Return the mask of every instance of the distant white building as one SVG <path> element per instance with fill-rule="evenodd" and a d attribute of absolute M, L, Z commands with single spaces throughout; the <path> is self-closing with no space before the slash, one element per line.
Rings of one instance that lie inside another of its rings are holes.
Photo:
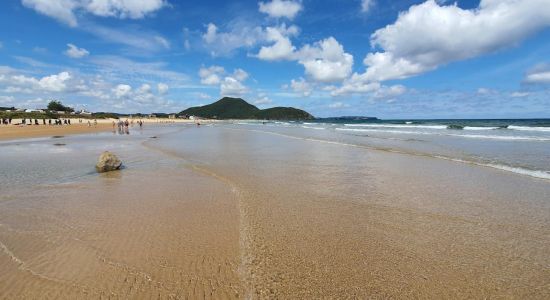
<path fill-rule="evenodd" d="M 32 112 L 37 113 L 44 113 L 44 111 L 39 109 L 26 109 L 25 112 L 30 113 L 34 113 Z"/>
<path fill-rule="evenodd" d="M 84 115 L 92 115 L 92 113 L 84 110 L 81 110 L 79 113 L 79 114 Z"/>

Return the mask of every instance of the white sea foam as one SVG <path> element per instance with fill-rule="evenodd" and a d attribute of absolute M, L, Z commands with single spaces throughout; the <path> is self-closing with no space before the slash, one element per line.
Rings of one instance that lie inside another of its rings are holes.
<path fill-rule="evenodd" d="M 470 126 L 466 126 L 462 129 L 467 130 L 492 130 L 499 129 L 499 127 L 480 127 Z"/>
<path fill-rule="evenodd" d="M 550 138 L 546 137 L 526 136 L 495 135 L 491 135 L 469 134 L 466 133 L 462 134 L 455 134 L 439 132 L 414 131 L 396 130 L 374 129 L 356 128 L 336 128 L 335 130 L 341 131 L 364 132 L 390 133 L 397 134 L 427 135 L 451 136 L 458 137 L 476 139 L 487 139 L 509 141 L 550 141 Z"/>
<path fill-rule="evenodd" d="M 379 128 L 404 128 L 413 129 L 417 128 L 422 129 L 445 129 L 448 127 L 444 125 L 415 125 L 393 124 L 344 124 L 344 126 L 349 127 L 358 127 Z"/>
<path fill-rule="evenodd" d="M 537 178 L 550 180 L 550 171 L 536 170 L 532 170 L 524 168 L 491 163 L 484 163 L 466 160 L 455 158 L 451 158 L 437 155 L 433 157 L 457 162 L 470 164 L 487 167 L 493 168 L 505 171 L 514 173 L 533 177 Z"/>
<path fill-rule="evenodd" d="M 550 141 L 550 138 L 543 137 L 527 136 L 519 136 L 497 135 L 489 135 L 469 134 L 444 134 L 448 136 L 453 136 L 466 138 L 481 139 L 491 139 L 495 140 L 516 141 Z"/>
<path fill-rule="evenodd" d="M 512 126 L 508 126 L 508 129 L 514 130 L 527 131 L 533 131 L 546 132 L 550 132 L 550 127 L 534 127 L 522 126 L 518 126 L 510 125 Z"/>
<path fill-rule="evenodd" d="M 327 128 L 321 127 L 305 126 L 300 126 L 303 128 L 311 129 L 322 130 L 326 129 Z"/>
<path fill-rule="evenodd" d="M 525 168 L 512 167 L 503 165 L 491 164 L 487 164 L 487 166 L 519 174 L 526 175 L 533 177 L 550 180 L 550 172 L 548 171 L 535 170 L 523 169 Z"/>

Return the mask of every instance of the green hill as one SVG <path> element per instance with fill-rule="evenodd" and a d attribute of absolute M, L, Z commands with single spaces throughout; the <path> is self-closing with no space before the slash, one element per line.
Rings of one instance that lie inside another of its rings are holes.
<path fill-rule="evenodd" d="M 256 115 L 256 119 L 271 120 L 307 120 L 314 119 L 314 117 L 305 111 L 298 109 L 290 107 L 275 107 L 272 108 L 261 110 Z"/>
<path fill-rule="evenodd" d="M 179 113 L 179 115 L 187 115 L 213 119 L 255 119 L 278 120 L 304 120 L 313 119 L 314 117 L 308 113 L 302 110 L 290 107 L 276 107 L 263 110 L 258 109 L 257 107 L 248 103 L 244 99 L 225 97 L 218 101 L 208 105 L 197 107 L 191 107 Z"/>

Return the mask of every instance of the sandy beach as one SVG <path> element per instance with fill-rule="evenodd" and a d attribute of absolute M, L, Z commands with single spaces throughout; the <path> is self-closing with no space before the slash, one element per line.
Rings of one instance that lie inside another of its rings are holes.
<path fill-rule="evenodd" d="M 66 135 L 92 133 L 97 132 L 112 131 L 113 127 L 112 123 L 119 121 L 114 119 L 97 119 L 97 124 L 94 123 L 94 120 L 90 120 L 91 125 L 88 125 L 88 119 L 71 119 L 71 125 L 43 125 L 42 120 L 38 120 L 40 125 L 0 125 L 0 140 L 16 139 Z M 182 119 L 141 119 L 145 125 L 174 124 L 193 124 L 197 121 Z M 12 124 L 17 124 L 21 123 L 21 119 L 14 119 Z M 210 121 L 201 121 L 207 123 Z M 138 118 L 133 121 L 137 122 Z M 136 123 L 132 127 L 137 125 Z"/>
<path fill-rule="evenodd" d="M 0 298 L 56 298 L 208 299 L 325 298 L 495 298 L 546 299 L 549 295 L 550 207 L 547 200 L 550 190 L 548 181 L 483 167 L 429 157 L 368 149 L 350 142 L 342 143 L 311 137 L 311 131 L 283 128 L 278 131 L 255 127 L 216 124 L 208 126 L 148 126 L 129 135 L 98 134 L 68 136 L 55 140 L 64 146 L 56 146 L 48 139 L 0 143 L 0 161 L 2 186 L 0 208 Z M 100 175 L 93 172 L 93 163 L 104 149 L 117 153 L 126 167 L 121 171 Z"/>

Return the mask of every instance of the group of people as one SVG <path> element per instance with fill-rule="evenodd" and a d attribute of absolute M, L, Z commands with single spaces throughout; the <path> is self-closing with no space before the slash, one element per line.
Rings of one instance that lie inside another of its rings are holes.
<path fill-rule="evenodd" d="M 0 124 L 1 125 L 11 125 L 12 123 L 15 125 L 71 125 L 71 119 L 48 119 L 46 120 L 45 118 L 41 119 L 23 119 L 18 123 L 14 123 L 14 119 L 12 118 L 2 118 Z M 92 126 L 92 124 L 97 127 L 97 120 L 93 119 L 93 124 L 91 120 L 88 120 L 88 126 Z M 79 119 L 79 123 L 83 123 L 82 119 Z"/>
<path fill-rule="evenodd" d="M 120 134 L 129 134 L 129 128 L 130 126 L 134 127 L 134 120 L 128 121 L 128 119 L 127 118 L 124 122 L 120 119 L 119 118 L 118 122 L 113 121 L 112 124 L 114 133 L 118 132 Z M 140 129 L 143 127 L 143 121 L 138 119 L 137 124 L 139 125 Z"/>

